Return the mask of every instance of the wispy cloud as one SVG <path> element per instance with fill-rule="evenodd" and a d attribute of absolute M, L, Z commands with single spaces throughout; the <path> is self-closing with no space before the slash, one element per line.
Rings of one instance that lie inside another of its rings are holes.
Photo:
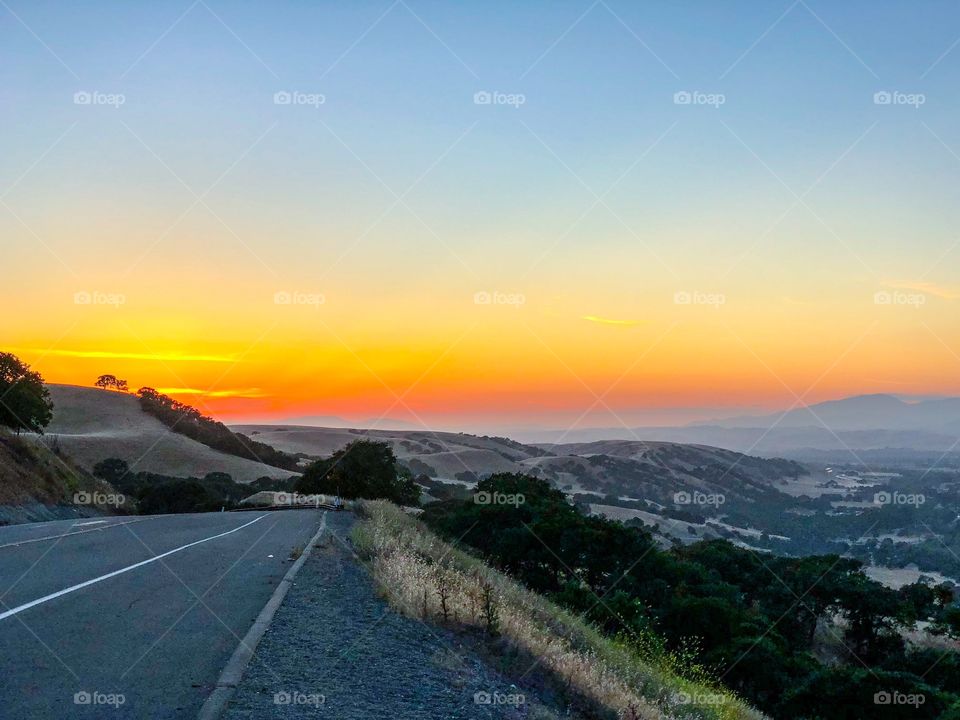
<path fill-rule="evenodd" d="M 943 299 L 950 300 L 960 299 L 960 289 L 956 288 L 942 286 L 932 282 L 920 281 L 884 281 L 884 286 L 892 289 L 907 290 L 922 293 Z"/>
<path fill-rule="evenodd" d="M 105 351 L 65 350 L 56 349 L 52 350 L 47 350 L 39 348 L 14 348 L 13 351 L 21 354 L 34 353 L 64 357 L 91 359 L 122 359 L 173 362 L 239 362 L 238 356 L 200 355 L 173 353 L 140 353 Z"/>
<path fill-rule="evenodd" d="M 635 326 L 642 322 L 638 320 L 620 319 L 614 319 L 606 318 L 590 315 L 586 316 L 582 316 L 582 319 L 587 321 L 601 324 L 623 326 Z"/>
<path fill-rule="evenodd" d="M 252 388 L 225 390 L 208 391 L 195 388 L 157 388 L 158 392 L 168 395 L 191 395 L 202 396 L 210 398 L 260 398 L 269 397 L 270 395 L 259 388 Z"/>

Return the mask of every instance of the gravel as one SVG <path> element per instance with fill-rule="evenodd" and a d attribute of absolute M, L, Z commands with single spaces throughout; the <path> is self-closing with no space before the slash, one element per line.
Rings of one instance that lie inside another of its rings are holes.
<path fill-rule="evenodd" d="M 324 538 L 304 564 L 266 634 L 223 716 L 229 720 L 325 717 L 343 719 L 397 718 L 404 720 L 457 720 L 461 718 L 527 718 L 528 706 L 520 700 L 518 691 L 473 653 L 463 648 L 454 632 L 394 613 L 378 595 L 367 569 L 354 557 L 346 539 L 355 517 L 350 513 L 327 513 L 327 526 L 332 535 Z"/>

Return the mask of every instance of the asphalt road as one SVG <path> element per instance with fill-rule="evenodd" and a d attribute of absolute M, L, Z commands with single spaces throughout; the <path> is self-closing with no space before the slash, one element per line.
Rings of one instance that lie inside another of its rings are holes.
<path fill-rule="evenodd" d="M 4 720 L 80 718 L 194 718 L 231 655 L 287 571 L 294 548 L 304 548 L 321 524 L 323 511 L 219 513 L 58 521 L 0 528 L 0 715 Z"/>

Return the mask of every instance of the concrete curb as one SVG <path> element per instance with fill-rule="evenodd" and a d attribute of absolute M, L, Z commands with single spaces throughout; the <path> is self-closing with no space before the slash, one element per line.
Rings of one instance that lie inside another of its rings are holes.
<path fill-rule="evenodd" d="M 223 713 L 253 656 L 257 645 L 262 638 L 291 586 L 294 578 L 310 554 L 326 528 L 326 513 L 324 513 L 320 527 L 310 541 L 301 555 L 289 569 L 245 636 L 237 647 L 220 676 L 214 689 L 204 703 L 198 715 L 198 720 L 218 720 Z"/>

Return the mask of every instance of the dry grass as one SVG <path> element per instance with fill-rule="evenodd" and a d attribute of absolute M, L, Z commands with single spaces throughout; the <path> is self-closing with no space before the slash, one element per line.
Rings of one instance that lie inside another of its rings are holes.
<path fill-rule="evenodd" d="M 118 457 L 128 462 L 135 471 L 147 471 L 180 477 L 202 477 L 212 471 L 228 472 L 236 482 L 251 482 L 261 477 L 286 478 L 296 473 L 220 452 L 176 432 L 143 411 L 135 395 L 91 388 L 53 384 L 48 386 L 54 405 L 54 417 L 44 436 L 29 436 L 48 447 L 58 446 L 80 466 L 89 470 L 97 463 L 109 457 Z"/>
<path fill-rule="evenodd" d="M 522 655 L 538 659 L 541 668 L 559 681 L 574 696 L 608 715 L 630 720 L 665 718 L 760 719 L 762 715 L 717 686 L 691 677 L 703 677 L 702 671 L 685 658 L 649 648 L 643 659 L 637 650 L 604 636 L 589 625 L 475 558 L 446 544 L 415 519 L 388 502 L 368 501 L 357 506 L 363 521 L 356 526 L 352 537 L 361 555 L 368 560 L 389 601 L 402 612 L 431 621 L 476 629 L 499 637 Z"/>
<path fill-rule="evenodd" d="M 0 505 L 21 505 L 34 502 L 50 505 L 72 503 L 75 493 L 82 492 L 107 494 L 115 492 L 111 486 L 96 478 L 73 463 L 71 458 L 55 446 L 51 449 L 35 441 L 31 436 L 25 435 L 18 437 L 0 427 Z M 133 508 L 127 505 L 120 507 L 119 512 L 129 512 Z M 99 508 L 110 513 L 114 508 Z"/>

